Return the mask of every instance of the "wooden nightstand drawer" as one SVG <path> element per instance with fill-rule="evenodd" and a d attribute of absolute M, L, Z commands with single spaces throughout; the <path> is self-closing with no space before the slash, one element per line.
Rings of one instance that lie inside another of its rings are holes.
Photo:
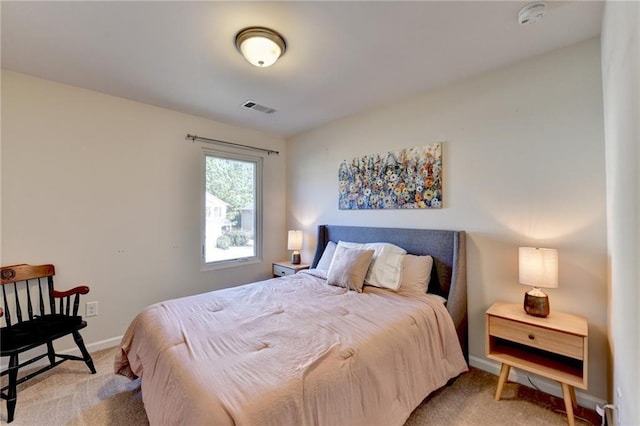
<path fill-rule="evenodd" d="M 273 275 L 279 277 L 285 276 L 288 275 L 292 275 L 296 273 L 295 269 L 283 267 L 283 266 L 277 264 L 273 264 Z"/>
<path fill-rule="evenodd" d="M 489 329 L 490 335 L 539 349 L 552 352 L 579 360 L 583 359 L 584 350 L 583 346 L 584 342 L 584 337 L 563 332 L 558 330 L 554 330 L 494 316 L 489 316 Z"/>

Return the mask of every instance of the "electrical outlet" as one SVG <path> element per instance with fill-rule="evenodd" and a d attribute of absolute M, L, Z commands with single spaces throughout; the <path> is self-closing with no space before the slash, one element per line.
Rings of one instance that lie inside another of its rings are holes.
<path fill-rule="evenodd" d="M 98 303 L 99 302 L 96 301 L 92 302 L 87 302 L 86 305 L 86 316 L 88 317 L 97 316 L 98 314 Z"/>

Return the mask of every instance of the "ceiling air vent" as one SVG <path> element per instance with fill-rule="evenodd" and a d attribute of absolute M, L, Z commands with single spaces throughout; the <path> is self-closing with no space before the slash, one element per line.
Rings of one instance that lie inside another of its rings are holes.
<path fill-rule="evenodd" d="M 272 114 L 272 113 L 276 112 L 276 110 L 270 107 L 258 104 L 253 101 L 249 100 L 244 103 L 243 104 L 244 107 L 261 112 L 268 114 Z"/>

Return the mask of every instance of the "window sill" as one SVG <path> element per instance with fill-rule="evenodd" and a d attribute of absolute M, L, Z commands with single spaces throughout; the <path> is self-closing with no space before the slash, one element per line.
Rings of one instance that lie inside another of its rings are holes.
<path fill-rule="evenodd" d="M 255 257 L 251 258 L 244 258 L 234 259 L 228 260 L 202 264 L 200 270 L 205 271 L 219 270 L 224 269 L 249 265 L 257 264 L 262 263 L 262 259 Z"/>

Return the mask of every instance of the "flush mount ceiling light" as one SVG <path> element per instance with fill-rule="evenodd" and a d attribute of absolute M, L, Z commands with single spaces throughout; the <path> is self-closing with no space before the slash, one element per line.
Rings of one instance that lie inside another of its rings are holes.
<path fill-rule="evenodd" d="M 284 54 L 286 50 L 286 44 L 284 38 L 276 32 L 270 29 L 262 27 L 250 27 L 240 31 L 236 36 L 235 43 L 237 49 L 246 59 L 250 63 L 258 67 L 267 67 L 276 62 L 278 58 Z"/>

